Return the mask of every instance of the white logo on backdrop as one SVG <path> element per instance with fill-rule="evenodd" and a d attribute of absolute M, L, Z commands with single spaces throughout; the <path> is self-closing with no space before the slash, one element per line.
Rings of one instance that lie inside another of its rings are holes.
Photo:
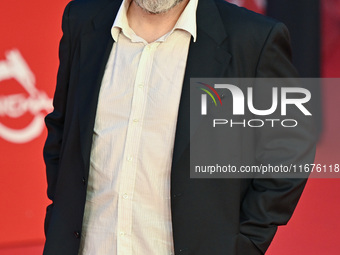
<path fill-rule="evenodd" d="M 35 86 L 35 77 L 24 59 L 18 50 L 15 49 L 10 51 L 6 52 L 6 60 L 0 61 L 0 86 L 2 81 L 10 79 L 15 79 L 23 88 L 28 93 L 20 93 L 8 95 L 0 95 L 0 117 L 8 117 L 18 119 L 28 113 L 32 114 L 34 117 L 32 121 L 25 127 L 20 129 L 15 129 L 8 127 L 3 123 L 0 123 L 0 137 L 12 143 L 27 143 L 40 135 L 44 128 L 44 120 L 45 112 L 50 112 L 52 108 L 52 99 L 48 97 L 44 91 L 39 91 Z"/>

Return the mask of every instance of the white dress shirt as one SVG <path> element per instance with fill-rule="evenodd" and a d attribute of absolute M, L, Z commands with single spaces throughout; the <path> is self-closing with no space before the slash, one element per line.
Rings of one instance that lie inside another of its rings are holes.
<path fill-rule="evenodd" d="M 173 244 L 170 199 L 170 175 L 177 117 L 189 45 L 191 38 L 196 39 L 196 10 L 198 0 L 190 0 L 175 26 L 171 31 L 154 42 L 149 43 L 135 34 L 128 24 L 127 13 L 130 4 L 130 0 L 124 0 L 114 22 L 111 32 L 115 41 L 106 68 L 101 86 L 93 136 L 87 194 L 79 254 L 84 255 L 168 255 L 174 252 Z"/>

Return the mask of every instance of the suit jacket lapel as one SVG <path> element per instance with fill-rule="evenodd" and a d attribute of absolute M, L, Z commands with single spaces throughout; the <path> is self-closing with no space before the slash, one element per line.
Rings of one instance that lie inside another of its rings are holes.
<path fill-rule="evenodd" d="M 80 137 L 81 149 L 86 170 L 88 168 L 93 131 L 100 87 L 106 64 L 114 42 L 111 33 L 111 28 L 122 1 L 118 0 L 119 1 L 107 1 L 107 4 L 103 8 L 93 19 L 88 32 L 87 32 L 81 36 L 80 47 L 80 70 L 78 91 L 77 92 L 79 96 L 79 119 Z"/>
<path fill-rule="evenodd" d="M 214 1 L 208 0 L 199 0 L 197 11 L 197 41 L 190 43 L 189 51 L 182 92 L 179 109 L 173 157 L 173 166 L 175 166 L 182 154 L 189 145 L 190 141 L 190 78 L 197 78 L 222 77 L 226 70 L 231 57 L 231 56 L 227 51 L 227 36 L 221 19 L 220 14 Z M 197 127 L 197 123 L 193 125 Z"/>

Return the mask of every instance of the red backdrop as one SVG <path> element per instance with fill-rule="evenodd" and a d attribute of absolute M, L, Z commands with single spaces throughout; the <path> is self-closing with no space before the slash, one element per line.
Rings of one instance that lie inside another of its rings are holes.
<path fill-rule="evenodd" d="M 10 253 L 9 247 L 33 244 L 39 244 L 35 254 L 40 254 L 44 240 L 43 223 L 45 208 L 48 203 L 46 196 L 46 181 L 42 156 L 42 148 L 46 134 L 41 117 L 51 110 L 51 99 L 53 94 L 58 63 L 57 52 L 61 31 L 60 27 L 62 12 L 68 0 L 50 1 L 36 0 L 30 1 L 18 0 L 3 2 L 0 11 L 0 89 L 0 214 L 0 254 L 27 254 L 29 248 Z M 340 179 L 310 179 L 295 213 L 287 226 L 281 227 L 268 252 L 269 255 L 306 254 L 311 255 L 316 254 L 331 255 L 339 254 L 340 246 L 338 239 L 340 224 L 338 213 L 340 209 Z M 323 70 L 323 77 L 340 77 L 340 12 L 340 0 L 323 0 Z M 339 154 L 340 126 L 338 114 L 339 104 L 336 96 L 340 94 L 339 87 L 323 88 L 324 108 L 324 128 L 323 137 L 318 147 L 317 162 L 322 163 L 340 163 Z M 263 1 L 240 1 L 248 4 L 250 8 L 261 11 Z"/>
<path fill-rule="evenodd" d="M 42 149 L 46 133 L 40 116 L 45 114 L 51 107 L 51 99 L 53 95 L 58 64 L 58 45 L 61 35 L 61 16 L 67 0 L 50 1 L 36 0 L 31 1 L 18 0 L 14 1 L 2 1 L 0 11 L 0 110 L 0 170 L 0 246 L 43 241 L 43 219 L 46 206 L 48 202 L 46 195 L 46 181 L 42 156 Z M 30 127 L 37 131 L 33 132 Z"/>

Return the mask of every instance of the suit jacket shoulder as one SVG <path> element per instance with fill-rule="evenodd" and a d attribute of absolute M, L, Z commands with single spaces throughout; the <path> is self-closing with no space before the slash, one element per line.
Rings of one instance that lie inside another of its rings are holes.
<path fill-rule="evenodd" d="M 255 28 L 255 33 L 259 30 L 269 29 L 276 25 L 279 21 L 247 9 L 227 2 L 224 0 L 214 0 L 217 6 L 221 16 L 223 22 L 225 25 L 227 31 L 234 32 L 250 33 L 254 30 L 250 30 L 250 28 Z"/>
<path fill-rule="evenodd" d="M 259 77 L 297 77 L 297 72 L 291 64 L 292 54 L 290 44 L 290 36 L 287 28 L 283 23 L 269 17 L 256 13 L 245 8 L 234 5 L 223 0 L 215 0 L 216 5 L 223 25 L 226 33 L 228 37 L 229 47 L 228 51 L 233 53 L 234 59 L 246 59 L 253 68 L 248 68 L 248 70 L 256 68 L 250 76 Z M 275 63 L 284 64 L 286 68 L 281 67 L 276 69 L 270 65 Z M 283 70 L 289 70 L 289 72 L 283 72 Z M 276 59 L 279 55 L 281 59 Z M 266 68 L 265 72 L 261 71 Z"/>
<path fill-rule="evenodd" d="M 117 12 L 123 0 L 74 0 L 69 3 L 65 9 L 64 16 L 68 16 L 70 27 L 70 31 L 78 31 L 82 33 L 86 33 L 94 27 L 99 27 L 103 25 L 111 26 L 112 25 Z"/>

